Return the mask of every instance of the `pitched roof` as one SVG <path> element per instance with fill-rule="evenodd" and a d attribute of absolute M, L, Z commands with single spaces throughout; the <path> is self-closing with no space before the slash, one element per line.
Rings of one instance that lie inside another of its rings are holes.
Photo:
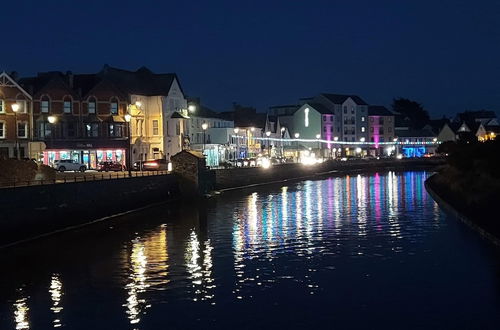
<path fill-rule="evenodd" d="M 339 94 L 323 93 L 320 95 L 322 95 L 335 104 L 341 104 L 345 102 L 348 98 L 351 98 L 356 104 L 361 105 L 368 105 L 365 101 L 358 96 L 356 95 L 347 95 Z"/>
<path fill-rule="evenodd" d="M 384 106 L 376 105 L 370 105 L 368 108 L 368 115 L 371 116 L 393 116 L 395 115 Z"/>
<path fill-rule="evenodd" d="M 319 103 L 305 103 L 308 105 L 313 108 L 317 111 L 322 114 L 333 114 L 333 111 L 331 110 L 327 107 Z"/>

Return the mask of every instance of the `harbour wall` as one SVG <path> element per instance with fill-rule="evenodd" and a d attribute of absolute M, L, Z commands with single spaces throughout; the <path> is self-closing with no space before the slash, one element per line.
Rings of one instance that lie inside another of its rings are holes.
<path fill-rule="evenodd" d="M 176 177 L 172 175 L 158 175 L 153 176 L 84 182 L 30 186 L 0 189 L 0 246 L 77 226 L 92 222 L 103 218 L 139 208 L 156 203 L 167 201 L 178 196 L 178 186 Z"/>

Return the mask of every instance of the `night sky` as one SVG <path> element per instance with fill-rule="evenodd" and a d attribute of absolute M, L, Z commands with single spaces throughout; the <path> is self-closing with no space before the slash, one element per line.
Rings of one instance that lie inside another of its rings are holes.
<path fill-rule="evenodd" d="M 186 94 L 201 97 L 205 104 L 219 110 L 228 110 L 233 102 L 256 106 L 261 112 L 271 105 L 295 103 L 298 98 L 312 96 L 321 92 L 347 93 L 358 94 L 371 104 L 390 105 L 393 97 L 407 97 L 420 102 L 435 116 L 471 109 L 486 108 L 500 111 L 500 1 L 463 1 L 459 0 L 419 1 L 350 0 L 304 1 L 245 1 L 241 0 L 209 1 L 91 1 L 23 1 L 2 2 L 2 50 L 0 54 L 0 70 L 17 71 L 22 75 L 31 75 L 40 71 L 59 70 L 86 73 L 99 71 L 103 64 L 134 70 L 144 65 L 157 72 L 177 72 Z"/>

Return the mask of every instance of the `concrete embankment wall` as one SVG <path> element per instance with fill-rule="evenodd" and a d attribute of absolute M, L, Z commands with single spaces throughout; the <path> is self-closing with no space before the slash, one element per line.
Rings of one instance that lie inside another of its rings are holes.
<path fill-rule="evenodd" d="M 264 184 L 283 181 L 310 178 L 317 176 L 329 175 L 333 175 L 337 172 L 342 173 L 347 173 L 351 171 L 361 171 L 406 170 L 418 170 L 422 169 L 431 170 L 443 164 L 444 160 L 440 158 L 424 158 L 420 159 L 384 160 L 367 160 L 337 161 L 329 161 L 311 166 L 307 166 L 300 164 L 284 164 L 273 166 L 267 169 L 259 168 L 239 168 L 215 170 L 216 182 L 216 189 L 220 190 L 223 189 L 234 188 L 257 184 Z"/>
<path fill-rule="evenodd" d="M 178 189 L 176 178 L 172 175 L 160 175 L 156 176 L 57 184 L 0 189 L 0 246 L 10 243 L 78 225 L 84 224 L 100 218 L 135 209 L 158 202 L 166 201 L 176 196 Z"/>

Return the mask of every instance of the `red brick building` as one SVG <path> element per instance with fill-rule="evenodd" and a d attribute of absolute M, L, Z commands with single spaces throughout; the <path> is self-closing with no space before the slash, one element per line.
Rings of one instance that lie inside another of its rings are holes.
<path fill-rule="evenodd" d="M 29 140 L 32 135 L 31 125 L 32 99 L 30 95 L 25 89 L 21 87 L 15 79 L 15 75 L 9 75 L 4 72 L 0 74 L 0 158 L 24 158 L 28 157 Z"/>
<path fill-rule="evenodd" d="M 20 81 L 23 87 L 33 95 L 33 140 L 42 141 L 46 144 L 46 149 L 43 154 L 43 163 L 50 164 L 59 159 L 71 159 L 83 163 L 89 168 L 95 168 L 99 162 L 109 160 L 116 161 L 126 165 L 126 160 L 129 144 L 126 123 L 124 118 L 129 102 L 127 94 L 121 91 L 101 74 L 89 74 L 75 75 L 70 72 L 65 73 L 56 72 L 39 73 L 36 77 L 25 78 Z"/>

